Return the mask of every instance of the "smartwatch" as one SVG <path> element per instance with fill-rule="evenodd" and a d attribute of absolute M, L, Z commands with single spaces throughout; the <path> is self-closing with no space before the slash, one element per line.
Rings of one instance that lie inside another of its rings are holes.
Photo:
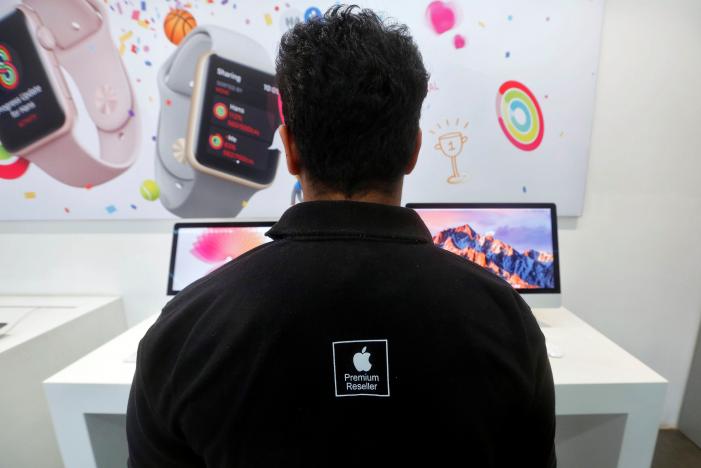
<path fill-rule="evenodd" d="M 0 140 L 7 151 L 22 156 L 59 181 L 74 187 L 95 186 L 111 180 L 132 166 L 136 158 L 139 128 L 134 110 L 135 102 L 129 81 L 117 50 L 112 42 L 103 5 L 96 0 L 23 0 L 22 4 L 0 20 Z M 96 158 L 82 146 L 71 133 L 77 118 L 75 105 L 60 68 L 65 69 L 75 82 L 91 118 L 97 128 L 100 152 Z"/>
<path fill-rule="evenodd" d="M 264 48 L 252 39 L 229 30 L 214 26 L 201 26 L 192 30 L 158 71 L 158 84 L 161 103 L 156 150 L 156 177 L 161 193 L 160 199 L 166 209 L 180 217 L 236 217 L 254 193 L 271 185 L 277 170 L 280 152 L 269 148 L 280 123 L 278 94 L 272 61 Z"/>

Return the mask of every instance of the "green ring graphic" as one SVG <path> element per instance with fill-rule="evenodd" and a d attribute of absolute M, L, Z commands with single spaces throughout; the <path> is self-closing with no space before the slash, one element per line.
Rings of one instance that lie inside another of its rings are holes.
<path fill-rule="evenodd" d="M 540 130 L 540 123 L 537 111 L 531 99 L 523 91 L 516 89 L 510 89 L 503 95 L 502 102 L 502 114 L 504 117 L 509 116 L 510 111 L 509 108 L 511 101 L 518 99 L 528 108 L 533 124 L 528 132 L 521 132 L 511 124 L 511 119 L 507 118 L 503 119 L 506 126 L 510 133 L 518 140 L 523 143 L 529 143 L 534 141 Z"/>

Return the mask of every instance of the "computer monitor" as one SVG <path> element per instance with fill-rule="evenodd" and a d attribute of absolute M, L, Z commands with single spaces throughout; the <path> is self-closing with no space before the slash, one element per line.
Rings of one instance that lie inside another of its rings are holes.
<path fill-rule="evenodd" d="M 272 240 L 264 235 L 275 222 L 220 222 L 218 223 L 179 223 L 174 226 L 168 286 L 168 295 L 175 295 L 190 284 L 215 270 L 244 253 L 267 242 Z"/>
<path fill-rule="evenodd" d="M 411 203 L 406 206 L 415 209 L 432 234 L 434 244 L 481 266 L 504 279 L 516 289 L 532 307 L 556 307 L 560 305 L 560 286 L 556 208 L 554 204 L 514 203 L 466 204 L 433 204 Z"/>

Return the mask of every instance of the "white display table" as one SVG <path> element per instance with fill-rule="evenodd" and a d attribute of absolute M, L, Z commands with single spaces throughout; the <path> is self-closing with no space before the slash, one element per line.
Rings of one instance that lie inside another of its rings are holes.
<path fill-rule="evenodd" d="M 57 468 L 63 466 L 54 435 L 49 410 L 42 387 L 42 382 L 58 371 L 124 331 L 127 327 L 120 299 L 113 297 L 50 297 L 0 296 L 0 317 L 3 310 L 21 310 L 27 313 L 21 321 L 5 335 L 0 335 L 0 441 L 0 467 L 28 467 Z"/>
<path fill-rule="evenodd" d="M 660 376 L 567 310 L 562 308 L 534 310 L 540 322 L 547 324 L 543 329 L 548 341 L 560 347 L 565 356 L 551 360 L 556 388 L 558 423 L 558 452 L 561 468 L 595 467 L 646 468 L 651 463 L 667 382 Z M 155 316 L 146 320 L 47 380 L 44 384 L 66 468 L 101 468 L 124 465 L 126 457 L 124 426 L 128 396 L 135 365 L 125 360 L 134 353 L 141 338 L 155 320 Z"/>

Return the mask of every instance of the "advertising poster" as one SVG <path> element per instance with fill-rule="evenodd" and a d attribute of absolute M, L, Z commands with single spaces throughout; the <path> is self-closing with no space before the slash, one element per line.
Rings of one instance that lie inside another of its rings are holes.
<path fill-rule="evenodd" d="M 313 20 L 336 2 L 220 0 L 0 0 L 0 220 L 154 219 L 232 218 L 241 219 L 277 219 L 286 208 L 304 199 L 299 184 L 286 170 L 284 152 L 277 131 L 281 118 L 273 66 L 280 36 L 297 23 Z M 406 179 L 403 202 L 555 202 L 560 215 L 579 216 L 583 208 L 599 55 L 603 0 L 467 1 L 375 1 L 356 2 L 409 25 L 432 77 L 422 114 L 423 146 L 415 172 Z"/>

